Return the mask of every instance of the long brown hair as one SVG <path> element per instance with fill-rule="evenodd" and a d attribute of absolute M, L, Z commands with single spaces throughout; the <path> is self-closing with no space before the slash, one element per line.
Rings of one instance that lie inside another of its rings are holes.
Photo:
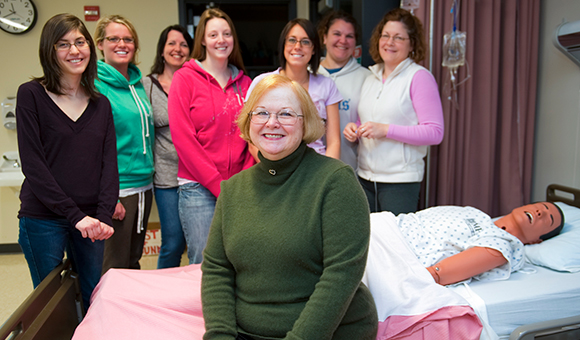
<path fill-rule="evenodd" d="M 214 18 L 220 18 L 226 20 L 230 28 L 234 42 L 233 49 L 228 58 L 228 63 L 233 65 L 242 70 L 246 75 L 247 73 L 243 61 L 237 34 L 233 22 L 227 14 L 218 8 L 209 8 L 204 11 L 201 16 L 198 25 L 194 34 L 194 46 L 191 54 L 191 58 L 201 61 L 205 60 L 207 56 L 206 47 L 202 44 L 205 33 L 205 29 L 208 21 Z"/>
<path fill-rule="evenodd" d="M 99 96 L 94 84 L 94 81 L 97 76 L 97 59 L 96 50 L 90 34 L 82 21 L 72 14 L 65 13 L 54 16 L 47 21 L 42 30 L 39 48 L 39 56 L 44 75 L 38 78 L 33 78 L 45 87 L 49 91 L 58 95 L 64 95 L 61 80 L 63 73 L 57 55 L 55 45 L 63 36 L 72 31 L 77 30 L 83 35 L 90 50 L 90 60 L 85 70 L 82 75 L 81 84 L 85 92 L 91 99 L 95 99 Z"/>

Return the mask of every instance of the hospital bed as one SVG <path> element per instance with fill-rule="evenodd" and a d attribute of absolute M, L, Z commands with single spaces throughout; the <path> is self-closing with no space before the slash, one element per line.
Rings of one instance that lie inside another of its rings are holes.
<path fill-rule="evenodd" d="M 470 283 L 469 287 L 485 302 L 489 324 L 501 339 L 520 340 L 540 339 L 544 340 L 573 339 L 580 339 L 580 208 L 580 190 L 558 185 L 550 185 L 547 190 L 547 201 L 556 202 L 562 208 L 567 222 L 560 236 L 537 245 L 525 246 L 528 259 L 533 255 L 536 262 L 542 262 L 543 266 L 534 265 L 527 263 L 523 270 L 513 273 L 507 281 L 478 281 Z M 568 262 L 564 266 L 558 262 L 557 255 L 568 258 Z M 572 269 L 578 272 L 566 272 L 565 269 Z M 548 269 L 545 267 L 554 267 L 560 271 Z M 542 250 L 546 253 L 537 253 Z"/>
<path fill-rule="evenodd" d="M 77 274 L 73 272 L 71 262 L 67 260 L 52 271 L 18 308 L 0 328 L 0 339 L 19 340 L 32 339 L 39 340 L 43 339 L 50 340 L 71 339 L 75 329 L 84 316 L 84 312 Z"/>
<path fill-rule="evenodd" d="M 200 339 L 203 332 L 203 318 L 201 313 L 199 292 L 200 286 L 199 264 L 183 267 L 152 271 L 112 270 L 104 276 L 93 294 L 91 308 L 74 335 L 73 340 L 102 339 L 118 339 L 127 338 L 126 334 L 131 334 L 130 338 Z M 540 266 L 527 264 L 524 271 L 513 273 L 508 281 L 473 282 L 469 285 L 472 291 L 484 301 L 489 324 L 501 339 L 520 340 L 540 339 L 545 340 L 580 339 L 580 271 L 575 273 L 556 271 Z M 64 277 L 74 275 L 68 266 L 64 273 L 59 269 L 56 274 L 60 279 L 46 279 L 2 327 L 0 333 L 0 340 L 5 339 L 11 332 L 16 331 L 10 339 L 68 339 L 74 328 L 82 317 L 82 306 L 76 280 L 74 294 L 70 293 L 70 285 Z M 569 238 L 576 231 L 580 236 L 580 190 L 551 184 L 547 190 L 547 200 L 562 205 L 566 218 L 566 224 L 562 234 L 557 237 L 561 240 Z M 157 338 L 137 325 L 154 324 L 154 329 L 159 332 Z M 46 325 L 51 323 L 60 325 L 63 334 L 56 336 Z M 36 304 L 46 305 L 47 296 L 62 309 L 47 307 L 41 310 Z M 19 330 L 31 332 L 30 336 L 18 335 Z M 580 240 L 572 245 L 580 250 Z M 59 317 L 58 321 L 45 321 L 50 319 Z M 29 320 L 35 316 L 40 320 Z M 114 337 L 125 333 L 125 337 Z M 548 240 L 541 245 L 548 245 Z M 578 263 L 580 255 L 576 254 Z"/>

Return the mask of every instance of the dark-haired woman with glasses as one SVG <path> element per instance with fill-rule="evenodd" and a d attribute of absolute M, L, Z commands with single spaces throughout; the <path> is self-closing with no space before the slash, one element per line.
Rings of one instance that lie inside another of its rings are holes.
<path fill-rule="evenodd" d="M 103 267 L 103 273 L 112 268 L 122 268 L 139 269 L 152 200 L 154 165 L 153 151 L 154 135 L 153 119 L 148 98 L 141 82 L 141 71 L 136 67 L 137 52 L 139 48 L 139 39 L 132 23 L 123 17 L 116 14 L 102 18 L 97 24 L 94 41 L 105 59 L 98 61 L 98 80 L 95 84 L 98 90 L 110 100 L 115 124 L 119 170 L 119 201 L 116 206 L 113 221 L 115 233 L 105 244 L 105 253 Z"/>
<path fill-rule="evenodd" d="M 21 85 L 18 90 L 16 110 L 19 152 L 25 179 L 20 192 L 21 206 L 19 213 L 19 243 L 26 258 L 35 288 L 56 267 L 62 262 L 65 250 L 74 270 L 78 273 L 84 306 L 88 307 L 91 294 L 100 278 L 103 259 L 104 240 L 113 235 L 112 218 L 118 195 L 118 179 L 115 132 L 111 107 L 107 98 L 97 93 L 94 83 L 97 73 L 95 45 L 82 20 L 70 14 L 59 14 L 49 19 L 42 30 L 39 53 L 43 76 Z"/>
<path fill-rule="evenodd" d="M 143 85 L 151 103 L 154 118 L 155 132 L 154 158 L 155 162 L 154 191 L 161 227 L 161 246 L 159 254 L 157 268 L 160 269 L 180 266 L 181 260 L 186 244 L 179 215 L 178 192 L 178 155 L 174 145 L 170 131 L 168 112 L 168 96 L 174 73 L 188 60 L 190 52 L 193 48 L 193 41 L 186 29 L 178 25 L 172 25 L 162 31 L 159 38 L 154 63 L 148 76 L 143 79 Z"/>
<path fill-rule="evenodd" d="M 321 118 L 325 122 L 326 132 L 324 136 L 308 145 L 319 153 L 333 158 L 340 159 L 340 147 L 341 139 L 340 128 L 339 103 L 343 99 L 332 79 L 316 74 L 319 68 L 321 53 L 320 42 L 316 28 L 309 20 L 298 18 L 287 23 L 281 33 L 278 44 L 280 68 L 272 72 L 261 74 L 254 79 L 248 91 L 248 97 L 258 82 L 268 75 L 273 74 L 281 74 L 298 83 L 308 91 L 316 107 Z"/>

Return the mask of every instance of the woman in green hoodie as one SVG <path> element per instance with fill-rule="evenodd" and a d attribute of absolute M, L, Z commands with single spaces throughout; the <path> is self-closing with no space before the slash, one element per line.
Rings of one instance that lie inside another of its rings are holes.
<path fill-rule="evenodd" d="M 154 128 L 151 110 L 145 91 L 141 82 L 141 71 L 135 66 L 139 42 L 136 31 L 130 21 L 118 14 L 102 18 L 97 24 L 95 35 L 96 44 L 104 58 L 98 61 L 98 79 L 95 83 L 98 90 L 110 100 L 112 108 L 116 133 L 120 189 L 118 202 L 113 217 L 114 236 L 106 241 L 103 268 L 103 274 L 110 268 L 125 268 L 138 269 L 143 247 L 152 200 L 152 186 L 154 170 L 153 156 Z"/>

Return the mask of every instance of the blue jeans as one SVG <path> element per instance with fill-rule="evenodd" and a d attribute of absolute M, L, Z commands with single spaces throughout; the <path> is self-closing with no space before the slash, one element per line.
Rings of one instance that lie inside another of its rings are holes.
<path fill-rule="evenodd" d="M 97 241 L 93 242 L 88 238 L 83 238 L 80 232 L 66 219 L 38 219 L 26 217 L 21 217 L 19 223 L 19 242 L 29 267 L 35 289 L 47 275 L 63 261 L 64 254 L 66 249 L 67 256 L 71 261 L 73 270 L 78 274 L 84 307 L 88 309 L 90 302 L 90 296 L 100 279 L 103 260 L 104 241 Z"/>
<path fill-rule="evenodd" d="M 181 262 L 181 258 L 186 245 L 182 227 L 179 216 L 179 200 L 178 187 L 172 188 L 155 188 L 154 190 L 159 216 L 161 228 L 161 245 L 157 268 L 159 269 L 175 267 L 179 267 Z"/>
<path fill-rule="evenodd" d="M 215 209 L 216 197 L 207 189 L 198 183 L 187 183 L 180 186 L 178 190 L 179 194 L 179 214 L 182 224 L 184 234 L 188 249 L 187 252 L 190 264 L 202 263 L 202 253 L 207 241 L 209 230 Z"/>

